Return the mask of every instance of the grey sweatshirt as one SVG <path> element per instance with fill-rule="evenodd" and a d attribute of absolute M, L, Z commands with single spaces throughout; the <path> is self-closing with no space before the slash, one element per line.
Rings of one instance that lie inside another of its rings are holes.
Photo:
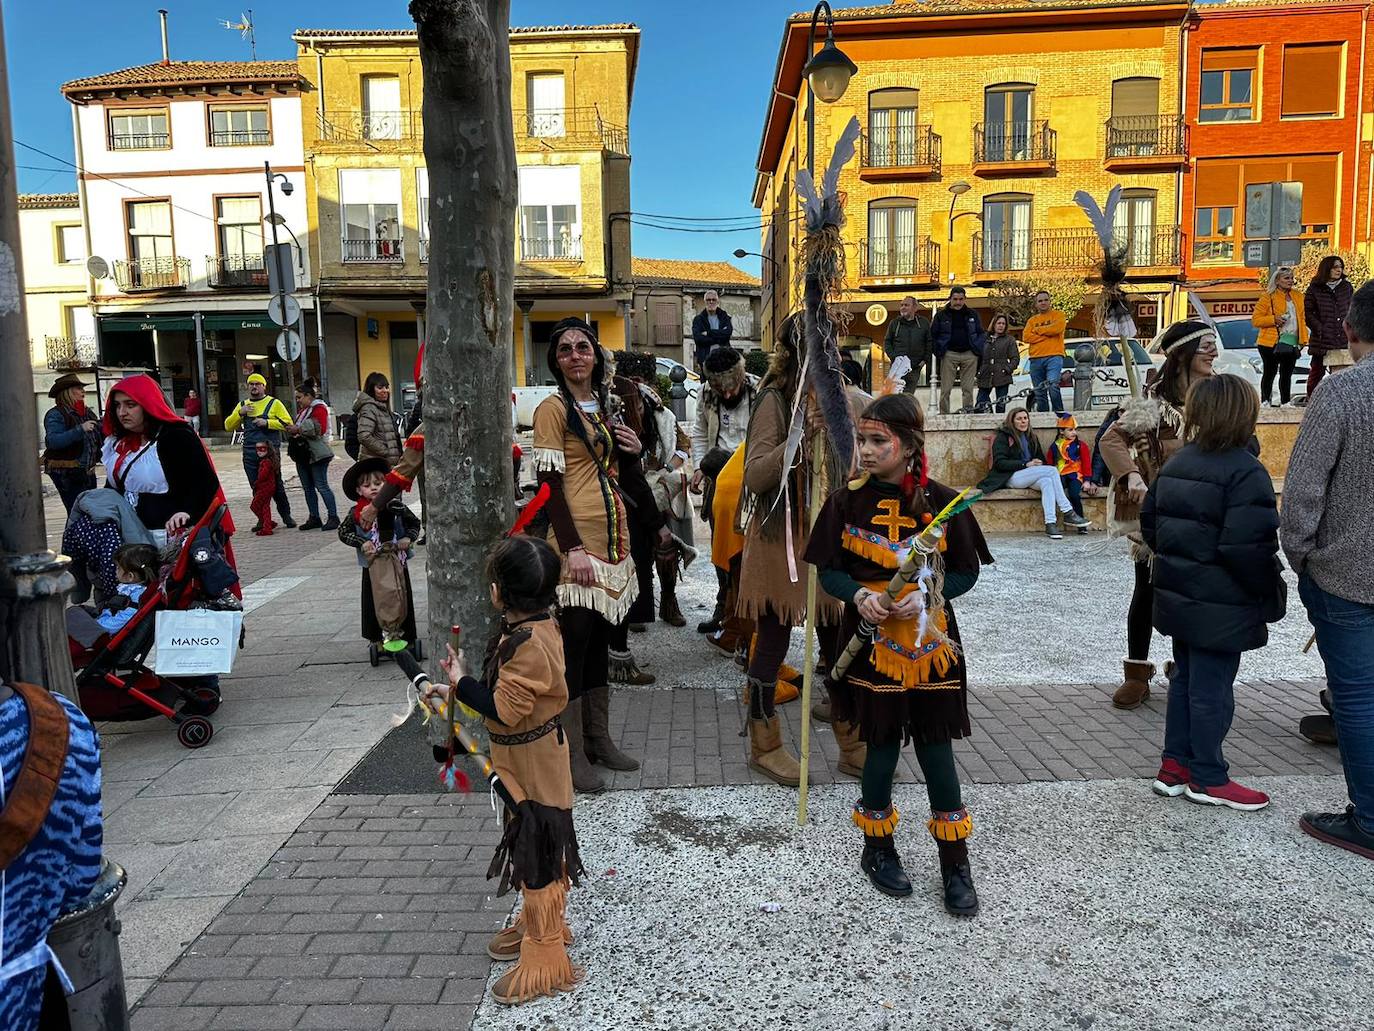
<path fill-rule="evenodd" d="M 1374 357 L 1367 357 L 1349 370 L 1326 378 L 1312 396 L 1290 458 L 1282 496 L 1281 545 L 1294 571 L 1308 575 L 1323 591 L 1352 602 L 1374 605 Z"/>

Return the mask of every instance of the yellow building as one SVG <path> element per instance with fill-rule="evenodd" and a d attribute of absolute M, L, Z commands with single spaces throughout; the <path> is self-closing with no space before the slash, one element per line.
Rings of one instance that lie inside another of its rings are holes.
<path fill-rule="evenodd" d="M 1181 275 L 1178 201 L 1186 144 L 1179 89 L 1180 32 L 1189 4 L 1180 0 L 947 0 L 938 4 L 895 3 L 835 12 L 835 41 L 859 68 L 841 99 L 832 105 L 816 102 L 816 163 L 823 168 L 843 127 L 856 115 L 864 128 L 859 152 L 840 177 L 846 201 L 847 307 L 856 314 L 850 333 L 877 340 L 902 297 L 912 293 L 927 307 L 942 304 L 952 284 L 962 285 L 986 322 L 1000 280 L 1029 282 L 1059 271 L 1089 277 L 1101 250 L 1072 196 L 1084 189 L 1102 202 L 1112 185 L 1126 189 L 1115 224 L 1131 263 L 1129 289 L 1140 296 L 1141 333 L 1148 332 Z M 784 30 L 760 146 L 753 202 L 764 214 L 763 249 L 778 264 L 765 266 L 763 313 L 769 319 L 772 289 L 787 295 L 775 308 L 784 316 L 800 306 L 795 254 L 801 233 L 794 188 L 797 168 L 806 161 L 806 90 L 804 77 L 810 16 L 795 16 Z M 1069 314 L 1079 328 L 1092 328 L 1087 309 Z M 776 327 L 765 326 L 764 340 L 773 339 Z"/>
<path fill-rule="evenodd" d="M 411 384 L 413 360 L 424 333 L 429 189 L 423 147 L 421 66 L 415 30 L 352 31 L 307 29 L 295 32 L 300 72 L 307 84 L 302 106 L 312 252 L 320 299 L 330 313 L 347 313 L 355 318 L 358 380 L 375 370 L 385 372 L 402 391 Z M 520 181 L 516 236 L 514 380 L 517 385 L 547 379 L 542 356 L 550 328 L 567 314 L 587 318 L 608 347 L 624 348 L 632 294 L 629 221 L 630 197 L 628 128 L 640 33 L 632 24 L 511 29 L 512 103 Z"/>

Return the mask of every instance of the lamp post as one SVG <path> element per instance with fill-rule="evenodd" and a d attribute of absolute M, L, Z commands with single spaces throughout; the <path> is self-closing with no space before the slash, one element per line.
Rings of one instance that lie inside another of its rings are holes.
<path fill-rule="evenodd" d="M 273 173 L 269 162 L 264 162 L 269 213 L 266 219 L 272 228 L 273 258 L 276 268 L 278 301 L 282 314 L 286 312 L 286 289 L 285 268 L 283 264 L 279 247 L 278 226 L 283 222 L 275 211 L 274 194 L 274 180 L 280 180 L 283 195 L 289 197 L 295 188 L 285 173 Z M 306 349 L 302 335 L 300 360 L 302 381 L 308 376 Z"/>
<path fill-rule="evenodd" d="M 960 180 L 951 184 L 948 189 L 951 194 L 948 222 L 948 242 L 952 244 L 954 236 L 954 224 L 959 218 L 968 217 L 980 217 L 977 212 L 963 212 L 956 216 L 954 212 L 955 207 L 960 197 L 969 192 L 972 188 L 967 182 Z"/>
<path fill-rule="evenodd" d="M 777 299 L 778 293 L 777 272 L 779 265 L 774 259 L 760 252 L 748 251 L 742 248 L 738 248 L 732 253 L 735 258 L 742 259 L 748 256 L 757 256 L 773 267 L 769 277 L 773 280 L 773 287 L 770 293 L 770 312 L 772 329 L 776 332 L 777 326 Z M 760 342 L 764 339 L 760 333 Z"/>
<path fill-rule="evenodd" d="M 981 219 L 981 214 L 975 211 L 962 212 L 955 214 L 955 207 L 960 197 L 969 192 L 972 188 L 966 181 L 960 180 L 953 183 L 948 187 L 951 197 L 948 220 L 948 232 L 946 254 L 947 270 L 952 261 L 952 246 L 954 239 L 954 226 L 959 219 L 967 217 Z M 929 407 L 931 411 L 938 412 L 938 395 L 940 375 L 940 362 L 933 357 L 931 366 Z M 952 284 L 954 277 L 954 272 L 949 270 L 947 278 Z"/>

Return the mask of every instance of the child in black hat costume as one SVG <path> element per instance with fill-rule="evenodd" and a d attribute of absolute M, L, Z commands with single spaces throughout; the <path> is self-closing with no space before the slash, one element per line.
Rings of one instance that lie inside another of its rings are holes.
<path fill-rule="evenodd" d="M 361 631 L 363 638 L 387 651 L 398 651 L 419 639 L 414 612 L 413 594 L 407 564 L 413 542 L 420 531 L 420 520 L 396 498 L 381 508 L 370 531 L 363 529 L 359 517 L 361 511 L 373 503 L 385 482 L 390 468 L 384 458 L 372 457 L 357 462 L 345 472 L 342 485 L 345 496 L 355 503 L 341 522 L 338 533 L 341 542 L 355 549 L 363 572 L 361 582 Z"/>

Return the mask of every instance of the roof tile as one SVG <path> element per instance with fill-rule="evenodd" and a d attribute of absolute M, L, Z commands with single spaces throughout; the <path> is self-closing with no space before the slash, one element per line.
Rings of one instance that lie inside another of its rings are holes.
<path fill-rule="evenodd" d="M 697 261 L 633 257 L 632 262 L 632 277 L 638 282 L 685 283 L 759 288 L 760 278 L 750 275 L 725 261 Z"/>
<path fill-rule="evenodd" d="M 61 87 L 64 93 L 89 89 L 209 84 L 298 82 L 301 76 L 296 61 L 174 61 L 167 64 L 156 63 L 126 68 L 94 76 L 68 81 Z"/>

